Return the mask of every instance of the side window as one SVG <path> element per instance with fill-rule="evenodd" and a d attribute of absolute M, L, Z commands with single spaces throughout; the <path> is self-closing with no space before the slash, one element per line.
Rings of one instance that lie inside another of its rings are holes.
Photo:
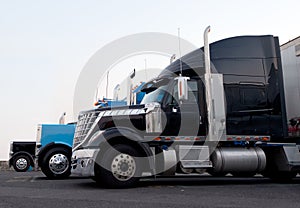
<path fill-rule="evenodd" d="M 249 86 L 244 86 L 240 87 L 240 102 L 242 106 L 253 107 L 257 108 L 258 107 L 265 107 L 267 103 L 267 98 L 264 86 L 255 86 L 247 85 Z"/>
<path fill-rule="evenodd" d="M 192 81 L 188 81 L 188 100 L 185 102 L 192 103 L 197 103 L 198 101 L 198 85 L 196 80 L 190 80 Z"/>
<path fill-rule="evenodd" d="M 178 104 L 178 91 L 177 82 L 173 87 L 169 95 L 167 102 L 167 104 L 174 106 L 177 106 Z"/>

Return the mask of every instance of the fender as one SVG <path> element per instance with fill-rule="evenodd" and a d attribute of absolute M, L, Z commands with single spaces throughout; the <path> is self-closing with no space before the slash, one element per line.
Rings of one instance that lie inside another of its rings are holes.
<path fill-rule="evenodd" d="M 114 127 L 107 129 L 104 131 L 97 131 L 91 138 L 88 142 L 87 146 L 92 147 L 99 147 L 103 145 L 105 143 L 109 143 L 110 145 L 119 144 L 126 144 L 135 143 L 147 154 L 144 156 L 151 156 L 152 154 L 151 150 L 150 150 L 149 146 L 143 143 L 143 137 L 142 137 L 135 131 L 130 128 L 124 127 Z"/>
<path fill-rule="evenodd" d="M 21 151 L 16 153 L 9 159 L 9 166 L 12 166 L 13 161 L 15 157 L 21 155 L 25 155 L 29 157 L 30 159 L 30 164 L 33 168 L 35 166 L 34 161 L 34 156 L 25 151 Z"/>
<path fill-rule="evenodd" d="M 45 155 L 49 150 L 54 148 L 57 147 L 62 147 L 68 149 L 71 153 L 72 149 L 70 146 L 63 143 L 59 143 L 51 142 L 46 145 L 42 147 L 41 147 L 39 152 L 36 156 L 38 159 L 38 165 L 40 168 L 43 159 Z"/>
<path fill-rule="evenodd" d="M 125 144 L 130 145 L 137 149 L 139 149 L 142 154 L 142 157 L 147 157 L 148 163 L 149 164 L 148 168 L 153 169 L 154 165 L 154 162 L 152 158 L 153 154 L 150 148 L 147 144 L 143 143 L 143 137 L 142 137 L 135 131 L 129 128 L 125 127 L 114 127 L 107 129 L 104 131 L 99 131 L 95 133 L 87 143 L 87 146 L 89 146 L 89 148 L 98 148 L 106 150 L 110 148 L 112 146 L 116 144 Z M 100 156 L 106 152 L 107 151 L 100 151 Z"/>

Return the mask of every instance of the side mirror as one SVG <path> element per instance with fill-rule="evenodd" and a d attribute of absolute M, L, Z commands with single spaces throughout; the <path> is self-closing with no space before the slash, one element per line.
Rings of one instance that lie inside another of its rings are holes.
<path fill-rule="evenodd" d="M 189 77 L 185 77 L 179 76 L 180 77 L 176 77 L 175 80 L 179 81 L 177 82 L 178 88 L 178 97 L 179 101 L 188 100 L 188 87 L 187 80 L 191 79 Z"/>

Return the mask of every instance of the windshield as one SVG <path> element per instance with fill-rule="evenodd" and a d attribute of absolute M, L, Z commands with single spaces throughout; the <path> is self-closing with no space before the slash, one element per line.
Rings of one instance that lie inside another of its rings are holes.
<path fill-rule="evenodd" d="M 167 86 L 169 85 L 163 85 L 150 92 L 146 94 L 141 102 L 141 104 L 151 103 L 152 102 L 156 102 L 161 103 L 164 95 L 167 89 Z"/>

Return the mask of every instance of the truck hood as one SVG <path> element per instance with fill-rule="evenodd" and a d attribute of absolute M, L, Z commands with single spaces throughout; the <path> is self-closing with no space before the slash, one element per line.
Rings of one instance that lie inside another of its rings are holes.
<path fill-rule="evenodd" d="M 85 114 L 91 113 L 94 112 L 112 111 L 122 110 L 135 109 L 142 109 L 146 106 L 142 104 L 138 104 L 140 105 L 123 106 L 119 106 L 103 107 L 99 107 L 94 109 L 83 111 L 80 112 L 80 115 Z"/>

